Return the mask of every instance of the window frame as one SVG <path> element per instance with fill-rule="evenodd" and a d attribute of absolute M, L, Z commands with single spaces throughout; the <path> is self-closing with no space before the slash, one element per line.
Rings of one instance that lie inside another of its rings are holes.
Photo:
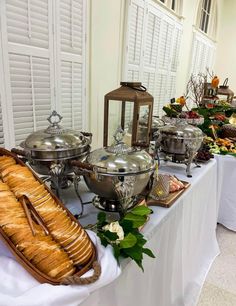
<path fill-rule="evenodd" d="M 198 2 L 196 18 L 194 28 L 201 33 L 212 40 L 214 40 L 215 41 L 217 36 L 218 18 L 218 5 L 216 0 L 210 0 L 211 4 L 210 5 L 209 18 L 207 28 L 207 32 L 201 29 L 202 15 L 202 10 L 204 3 L 204 1 L 210 1 L 208 0 L 199 0 Z"/>
<path fill-rule="evenodd" d="M 211 12 L 212 5 L 211 7 L 212 1 L 213 0 L 204 0 L 202 1 L 201 10 L 201 14 L 199 26 L 200 30 L 207 34 L 208 33 L 210 18 L 211 20 Z"/>

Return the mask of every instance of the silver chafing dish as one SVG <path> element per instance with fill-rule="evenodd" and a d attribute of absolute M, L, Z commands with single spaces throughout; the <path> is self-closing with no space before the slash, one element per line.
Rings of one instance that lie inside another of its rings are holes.
<path fill-rule="evenodd" d="M 139 121 L 138 135 L 138 139 L 145 139 L 147 134 L 148 117 L 148 113 L 145 113 L 141 118 Z M 152 116 L 151 135 L 150 139 L 151 141 L 155 139 L 155 133 L 166 124 L 164 120 L 163 120 L 157 116 Z M 131 134 L 132 132 L 132 120 L 129 124 L 128 129 L 128 133 Z"/>
<path fill-rule="evenodd" d="M 164 153 L 164 159 L 168 160 L 169 155 L 171 157 L 173 162 L 185 163 L 187 166 L 186 172 L 188 177 L 192 176 L 190 171 L 191 163 L 193 162 L 198 150 L 202 144 L 203 138 L 203 134 L 201 130 L 197 127 L 188 124 L 184 122 L 178 122 L 175 126 L 167 125 L 159 130 L 159 133 L 156 142 L 156 148 L 160 151 Z"/>
<path fill-rule="evenodd" d="M 68 181 L 69 174 L 73 172 L 73 168 L 71 164 L 71 160 L 76 160 L 84 158 L 89 152 L 92 138 L 92 134 L 80 132 L 73 130 L 64 128 L 59 124 L 62 119 L 62 117 L 54 110 L 48 119 L 50 125 L 44 130 L 40 130 L 33 133 L 28 136 L 25 141 L 20 144 L 21 149 L 12 149 L 13 152 L 24 157 L 31 167 L 39 174 L 46 176 L 52 183 L 59 196 L 59 189 L 64 188 Z"/>
<path fill-rule="evenodd" d="M 91 191 L 98 195 L 93 202 L 96 207 L 109 211 L 119 211 L 121 199 L 127 198 L 131 199 L 130 204 L 135 203 L 134 198 L 143 191 L 149 182 L 151 175 L 154 171 L 155 165 L 154 161 L 150 155 L 145 151 L 136 147 L 130 147 L 122 142 L 124 134 L 120 128 L 115 135 L 115 144 L 111 146 L 98 149 L 92 152 L 86 157 L 85 162 L 71 162 L 75 167 L 74 171 L 78 175 L 83 174 L 86 184 Z M 130 206 L 127 203 L 123 205 Z"/>

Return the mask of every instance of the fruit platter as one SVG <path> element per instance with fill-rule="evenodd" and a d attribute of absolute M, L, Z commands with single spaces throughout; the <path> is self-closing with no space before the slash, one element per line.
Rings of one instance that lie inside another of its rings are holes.
<path fill-rule="evenodd" d="M 228 154 L 236 156 L 236 141 L 233 140 L 228 138 L 218 138 L 214 139 L 211 137 L 205 137 L 204 139 L 204 143 L 207 144 L 210 149 L 210 153 L 215 154 L 221 154 L 223 155 Z"/>
<path fill-rule="evenodd" d="M 208 144 L 203 142 L 203 143 L 201 147 L 198 151 L 196 157 L 196 162 L 202 163 L 206 163 L 207 162 L 211 159 L 215 157 L 214 156 L 212 152 L 211 153 L 211 148 Z"/>
<path fill-rule="evenodd" d="M 174 125 L 177 123 L 181 122 L 185 122 L 192 125 L 200 125 L 204 123 L 204 118 L 201 114 L 200 116 L 197 111 L 190 110 L 184 111 L 183 112 L 182 107 L 180 104 L 176 103 L 172 103 L 167 105 L 163 107 L 163 109 L 166 114 L 161 118 L 168 124 Z"/>

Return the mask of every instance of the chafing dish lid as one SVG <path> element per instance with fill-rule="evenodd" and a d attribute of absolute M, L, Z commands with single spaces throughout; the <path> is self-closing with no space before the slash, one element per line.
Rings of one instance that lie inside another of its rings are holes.
<path fill-rule="evenodd" d="M 99 149 L 92 152 L 87 156 L 87 162 L 97 167 L 97 172 L 102 172 L 108 174 L 119 174 L 123 175 L 134 174 L 139 174 L 147 172 L 154 168 L 154 161 L 150 155 L 145 151 L 138 148 L 131 147 L 123 143 L 122 141 L 124 134 L 122 129 L 118 129 L 114 136 L 115 140 L 115 144 L 111 146 Z"/>
<path fill-rule="evenodd" d="M 71 129 L 65 129 L 59 125 L 62 117 L 54 110 L 47 120 L 51 123 L 45 130 L 40 130 L 29 135 L 24 142 L 21 143 L 21 146 L 26 149 L 33 151 L 64 151 L 74 149 L 81 148 L 89 144 L 89 140 L 81 133 Z"/>
<path fill-rule="evenodd" d="M 161 128 L 160 127 L 160 132 L 163 134 L 171 136 L 174 136 L 179 139 L 191 139 L 202 138 L 203 136 L 202 130 L 197 127 L 192 125 L 190 125 L 184 122 L 180 122 L 175 125 L 167 125 Z"/>

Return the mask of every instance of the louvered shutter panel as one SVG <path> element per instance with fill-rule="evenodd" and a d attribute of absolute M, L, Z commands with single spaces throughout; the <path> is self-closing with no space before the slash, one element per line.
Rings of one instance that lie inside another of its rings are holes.
<path fill-rule="evenodd" d="M 158 73 L 157 77 L 156 88 L 156 94 L 155 99 L 156 97 L 156 102 L 154 105 L 154 115 L 156 115 L 161 116 L 163 112 L 162 110 L 163 106 L 167 104 L 168 101 L 166 101 L 166 90 L 167 74 L 165 73 Z"/>
<path fill-rule="evenodd" d="M 8 56 L 12 103 L 14 127 L 15 138 L 16 146 L 28 136 L 28 135 L 34 131 L 44 128 L 48 126 L 47 118 L 51 111 L 51 103 L 52 99 L 51 92 L 51 76 L 50 63 L 49 40 L 49 0 L 6 0 L 6 11 L 7 29 L 9 57 Z"/>
<path fill-rule="evenodd" d="M 48 30 L 49 26 L 48 21 L 48 0 L 6 0 L 7 19 L 7 23 L 8 41 L 10 42 L 22 44 L 43 48 L 48 48 L 49 43 L 48 36 Z"/>
<path fill-rule="evenodd" d="M 209 68 L 210 72 L 213 69 L 215 52 L 216 46 L 215 42 L 208 38 L 204 35 L 198 32 L 194 33 L 192 52 L 191 70 L 190 73 L 195 74 L 195 75 L 201 72 L 205 74 L 206 72 L 206 68 Z"/>
<path fill-rule="evenodd" d="M 158 48 L 160 40 L 161 17 L 160 12 L 152 7 L 150 7 L 148 13 L 147 20 L 147 24 L 145 36 L 144 49 L 144 58 L 143 79 L 144 85 L 148 90 L 149 93 L 153 95 L 154 99 L 154 108 L 155 110 L 155 105 L 157 101 L 156 92 L 156 73 L 158 57 Z"/>
<path fill-rule="evenodd" d="M 179 55 L 180 53 L 180 49 L 182 34 L 182 26 L 178 24 L 179 25 L 175 25 L 174 33 L 173 36 L 174 36 L 173 39 L 172 53 L 171 60 L 171 72 L 175 72 L 177 71 Z"/>
<path fill-rule="evenodd" d="M 182 27 L 179 23 L 175 23 L 175 27 L 173 31 L 173 35 L 171 51 L 171 57 L 170 55 L 171 60 L 171 64 L 167 81 L 166 96 L 166 101 L 171 101 L 169 100 L 176 97 L 176 75 L 177 71 L 178 63 L 182 34 Z"/>
<path fill-rule="evenodd" d="M 169 75 L 171 64 L 171 56 L 172 56 L 171 52 L 173 36 L 174 26 L 172 20 L 165 15 L 162 20 L 161 27 L 160 31 L 161 31 L 159 48 L 158 53 L 158 66 L 157 75 L 156 96 L 154 108 L 154 114 L 160 116 L 161 116 L 163 112 L 162 110 L 163 106 L 169 102 L 170 96 L 168 90 L 168 83 L 170 82 Z"/>
<path fill-rule="evenodd" d="M 153 11 L 149 11 L 148 16 L 147 26 L 145 38 L 145 48 L 144 65 L 145 67 L 154 68 L 154 72 L 156 67 L 157 61 L 158 48 L 160 32 L 161 22 L 161 16 L 159 15 L 157 10 L 155 11 L 151 10 Z"/>
<path fill-rule="evenodd" d="M 174 27 L 170 20 L 165 15 L 165 17 L 162 21 L 161 34 L 159 50 L 159 55 L 158 53 L 159 61 L 159 70 L 165 71 L 168 70 L 171 56 L 171 51 L 172 39 Z"/>
<path fill-rule="evenodd" d="M 144 5 L 144 1 L 132 0 L 130 7 L 130 16 L 128 28 L 128 55 L 127 53 L 128 61 L 128 72 L 127 76 L 129 81 L 138 81 L 142 79 L 142 74 L 140 70 L 142 57 L 143 47 L 143 40 L 144 18 L 144 14 L 145 10 Z"/>
<path fill-rule="evenodd" d="M 2 97 L 0 92 L 0 146 L 3 147 L 4 147 L 4 138 L 3 127 L 2 112 Z"/>
<path fill-rule="evenodd" d="M 84 67 L 83 59 L 84 55 L 83 47 L 84 39 L 83 16 L 84 8 L 84 4 L 83 0 L 60 0 L 60 53 L 61 75 L 61 111 L 63 118 L 63 126 L 80 130 L 84 128 L 83 118 L 84 108 L 84 85 L 83 81 Z"/>
<path fill-rule="evenodd" d="M 173 18 L 170 18 L 155 2 L 132 0 L 129 8 L 128 17 L 127 54 L 124 62 L 126 66 L 125 71 L 129 81 L 142 81 L 143 84 L 154 97 L 154 115 L 162 115 L 162 109 L 163 105 L 169 102 L 169 99 L 175 96 L 176 75 L 182 34 L 182 24 Z"/>
<path fill-rule="evenodd" d="M 48 123 L 46 119 L 50 113 L 51 108 L 50 103 L 50 81 L 49 60 L 45 58 L 40 58 L 26 55 L 22 55 L 10 53 L 9 56 L 10 74 L 11 82 L 12 102 L 16 145 L 18 144 L 26 138 L 31 132 L 47 127 Z"/>

